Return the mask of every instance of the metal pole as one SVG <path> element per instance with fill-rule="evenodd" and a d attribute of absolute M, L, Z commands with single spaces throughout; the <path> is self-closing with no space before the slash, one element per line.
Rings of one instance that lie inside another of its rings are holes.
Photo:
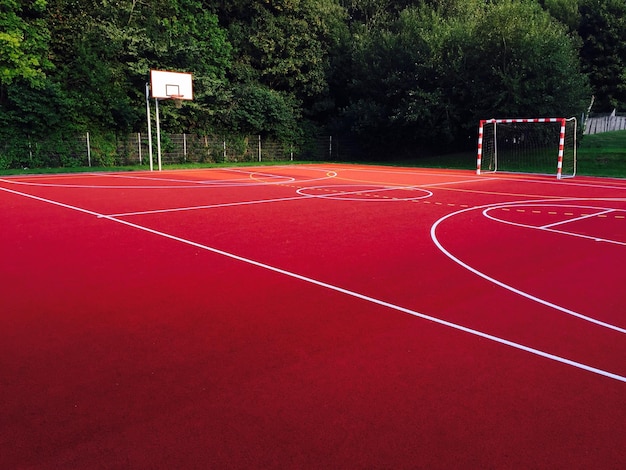
<path fill-rule="evenodd" d="M 261 135 L 258 135 L 258 161 L 261 162 Z"/>
<path fill-rule="evenodd" d="M 155 98 L 156 125 L 157 139 L 157 150 L 158 170 L 162 172 L 161 144 L 160 132 L 159 109 L 158 102 L 158 98 Z"/>
<path fill-rule="evenodd" d="M 562 171 L 564 151 L 564 146 L 566 126 L 566 120 L 562 118 L 561 122 L 559 142 L 558 162 L 557 165 L 557 179 L 561 180 L 562 176 Z"/>
<path fill-rule="evenodd" d="M 150 171 L 153 171 L 153 160 L 152 139 L 151 122 L 149 96 L 149 83 L 146 82 L 146 102 L 147 118 L 148 140 L 149 157 L 150 167 Z"/>
<path fill-rule="evenodd" d="M 483 140 L 484 126 L 484 122 L 482 119 L 479 124 L 478 141 L 477 155 L 476 174 L 479 175 L 481 174 L 482 157 L 483 149 Z"/>

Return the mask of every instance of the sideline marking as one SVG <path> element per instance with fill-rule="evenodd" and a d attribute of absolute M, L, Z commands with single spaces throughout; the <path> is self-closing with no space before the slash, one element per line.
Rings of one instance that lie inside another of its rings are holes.
<path fill-rule="evenodd" d="M 446 181 L 435 183 L 430 183 L 415 185 L 411 185 L 407 186 L 406 183 L 391 183 L 384 181 L 354 178 L 350 178 L 338 175 L 336 179 L 340 180 L 377 185 L 393 186 L 395 185 L 401 188 L 409 187 L 414 188 L 418 188 L 442 186 L 487 181 L 482 178 L 465 179 L 457 181 Z M 388 174 L 398 174 L 414 176 L 418 175 L 422 175 L 425 173 L 411 172 L 384 172 Z M 445 175 L 451 177 L 464 178 L 464 176 L 450 175 Z M 354 169 L 349 169 L 348 167 L 347 171 L 361 171 Z M 443 174 L 433 174 L 436 176 L 443 176 Z M 492 178 L 496 180 L 500 178 Z"/>
<path fill-rule="evenodd" d="M 596 319 L 582 314 L 537 297 L 498 280 L 474 268 L 461 260 L 445 249 L 437 237 L 436 231 L 440 224 L 446 220 L 462 213 L 482 209 L 483 213 L 502 204 L 501 203 L 473 207 L 456 211 L 445 216 L 437 220 L 431 227 L 431 238 L 439 250 L 450 259 L 462 267 L 476 275 L 494 284 L 530 300 L 561 312 L 595 324 L 621 333 L 626 334 L 626 329 Z M 553 204 L 555 200 L 522 201 L 511 203 L 505 203 L 508 205 L 531 205 L 534 203 L 545 202 Z M 567 198 L 563 201 L 580 200 L 598 200 L 595 198 Z M 626 201 L 626 199 L 601 198 L 600 200 L 609 201 Z M 595 237 L 586 237 L 593 239 Z M 500 220 L 492 219 L 501 222 Z"/>
<path fill-rule="evenodd" d="M 476 336 L 529 353 L 554 361 L 625 383 L 626 377 L 578 362 L 489 334 L 400 306 L 324 282 L 247 258 L 212 247 L 120 219 L 75 206 L 1 187 L 0 190 L 46 203 L 101 218 L 194 247 L 254 266 L 312 284 L 333 291 L 340 293 L 393 310 Z"/>
<path fill-rule="evenodd" d="M 44 187 L 80 188 L 99 189 L 175 189 L 210 188 L 254 187 L 264 185 L 277 185 L 291 183 L 305 183 L 328 180 L 336 177 L 336 172 L 318 169 L 313 169 L 313 171 L 326 171 L 325 176 L 298 180 L 294 177 L 287 176 L 273 175 L 266 173 L 262 175 L 269 177 L 283 178 L 283 180 L 271 182 L 265 181 L 256 181 L 250 179 L 251 175 L 263 174 L 255 171 L 246 172 L 233 169 L 233 172 L 249 174 L 249 178 L 242 178 L 227 180 L 185 180 L 170 178 L 161 178 L 154 176 L 145 176 L 115 173 L 104 173 L 68 174 L 67 176 L 87 175 L 97 177 L 108 177 L 112 178 L 157 181 L 175 183 L 182 183 L 179 185 L 175 184 L 167 185 L 108 185 L 86 184 L 56 183 L 44 183 L 32 181 L 25 181 L 14 179 L 0 178 L 0 182 L 17 185 Z"/>
<path fill-rule="evenodd" d="M 106 175 L 116 178 L 136 180 L 141 180 L 167 182 L 211 186 L 224 186 L 239 185 L 250 186 L 250 177 L 242 177 L 227 179 L 201 179 L 197 180 L 169 178 L 150 176 L 143 176 L 128 174 L 117 174 L 114 173 Z M 284 176 L 282 182 L 291 182 L 295 181 L 295 177 L 290 177 Z M 280 177 L 273 175 L 275 179 Z M 174 188 L 178 186 L 170 186 Z M 275 183 L 267 183 L 270 184 L 277 184 Z"/>
<path fill-rule="evenodd" d="M 556 183 L 560 186 L 572 186 L 626 190 L 626 180 L 608 177 L 581 176 L 573 179 L 565 179 L 561 180 L 557 183 L 553 176 L 548 177 L 538 175 L 533 178 L 531 175 L 525 175 L 510 173 L 490 173 L 486 172 L 476 180 L 494 180 L 503 179 L 519 182 L 525 182 L 551 185 Z M 355 168 L 347 165 L 334 164 L 334 168 L 348 171 L 392 174 L 413 175 L 429 175 L 459 177 L 466 177 L 465 174 L 475 176 L 475 170 L 453 169 L 446 170 L 433 168 L 418 168 L 401 171 L 382 166 L 372 169 L 364 167 L 359 167 Z M 601 180 L 597 183 L 589 181 L 591 179 Z M 614 182 L 612 185 L 604 184 L 605 181 Z"/>
<path fill-rule="evenodd" d="M 221 203 L 209 205 L 181 207 L 180 208 L 160 209 L 142 211 L 101 215 L 97 216 L 100 218 L 111 217 L 123 217 L 139 215 L 146 215 L 160 213 L 166 213 L 184 211 L 198 210 L 216 208 L 239 206 L 288 201 L 301 200 L 314 198 L 314 196 L 304 195 L 299 196 L 261 200 L 243 201 L 228 203 Z"/>

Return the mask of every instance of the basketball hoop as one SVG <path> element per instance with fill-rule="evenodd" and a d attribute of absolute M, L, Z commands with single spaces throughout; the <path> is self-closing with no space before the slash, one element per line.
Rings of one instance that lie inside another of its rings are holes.
<path fill-rule="evenodd" d="M 184 96 L 182 95 L 177 94 L 175 95 L 170 95 L 170 100 L 171 98 L 174 102 L 176 108 L 179 109 L 182 107 L 182 103 Z"/>

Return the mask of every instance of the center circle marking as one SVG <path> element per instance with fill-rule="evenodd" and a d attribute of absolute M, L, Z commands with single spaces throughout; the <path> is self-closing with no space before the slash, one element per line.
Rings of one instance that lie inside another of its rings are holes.
<path fill-rule="evenodd" d="M 407 186 L 393 186 L 361 184 L 347 184 L 345 185 L 333 185 L 315 186 L 297 189 L 297 193 L 304 196 L 335 200 L 350 201 L 387 202 L 414 201 L 431 197 L 433 193 L 427 190 L 415 187 Z"/>

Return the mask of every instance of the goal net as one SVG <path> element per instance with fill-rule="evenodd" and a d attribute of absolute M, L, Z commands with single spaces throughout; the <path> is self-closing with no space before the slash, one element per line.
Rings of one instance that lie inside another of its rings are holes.
<path fill-rule="evenodd" d="M 558 179 L 575 176 L 576 170 L 576 139 L 577 125 L 576 118 L 538 118 L 536 119 L 493 119 L 480 121 L 478 144 L 477 173 L 498 171 L 505 172 L 533 173 L 555 175 Z"/>

